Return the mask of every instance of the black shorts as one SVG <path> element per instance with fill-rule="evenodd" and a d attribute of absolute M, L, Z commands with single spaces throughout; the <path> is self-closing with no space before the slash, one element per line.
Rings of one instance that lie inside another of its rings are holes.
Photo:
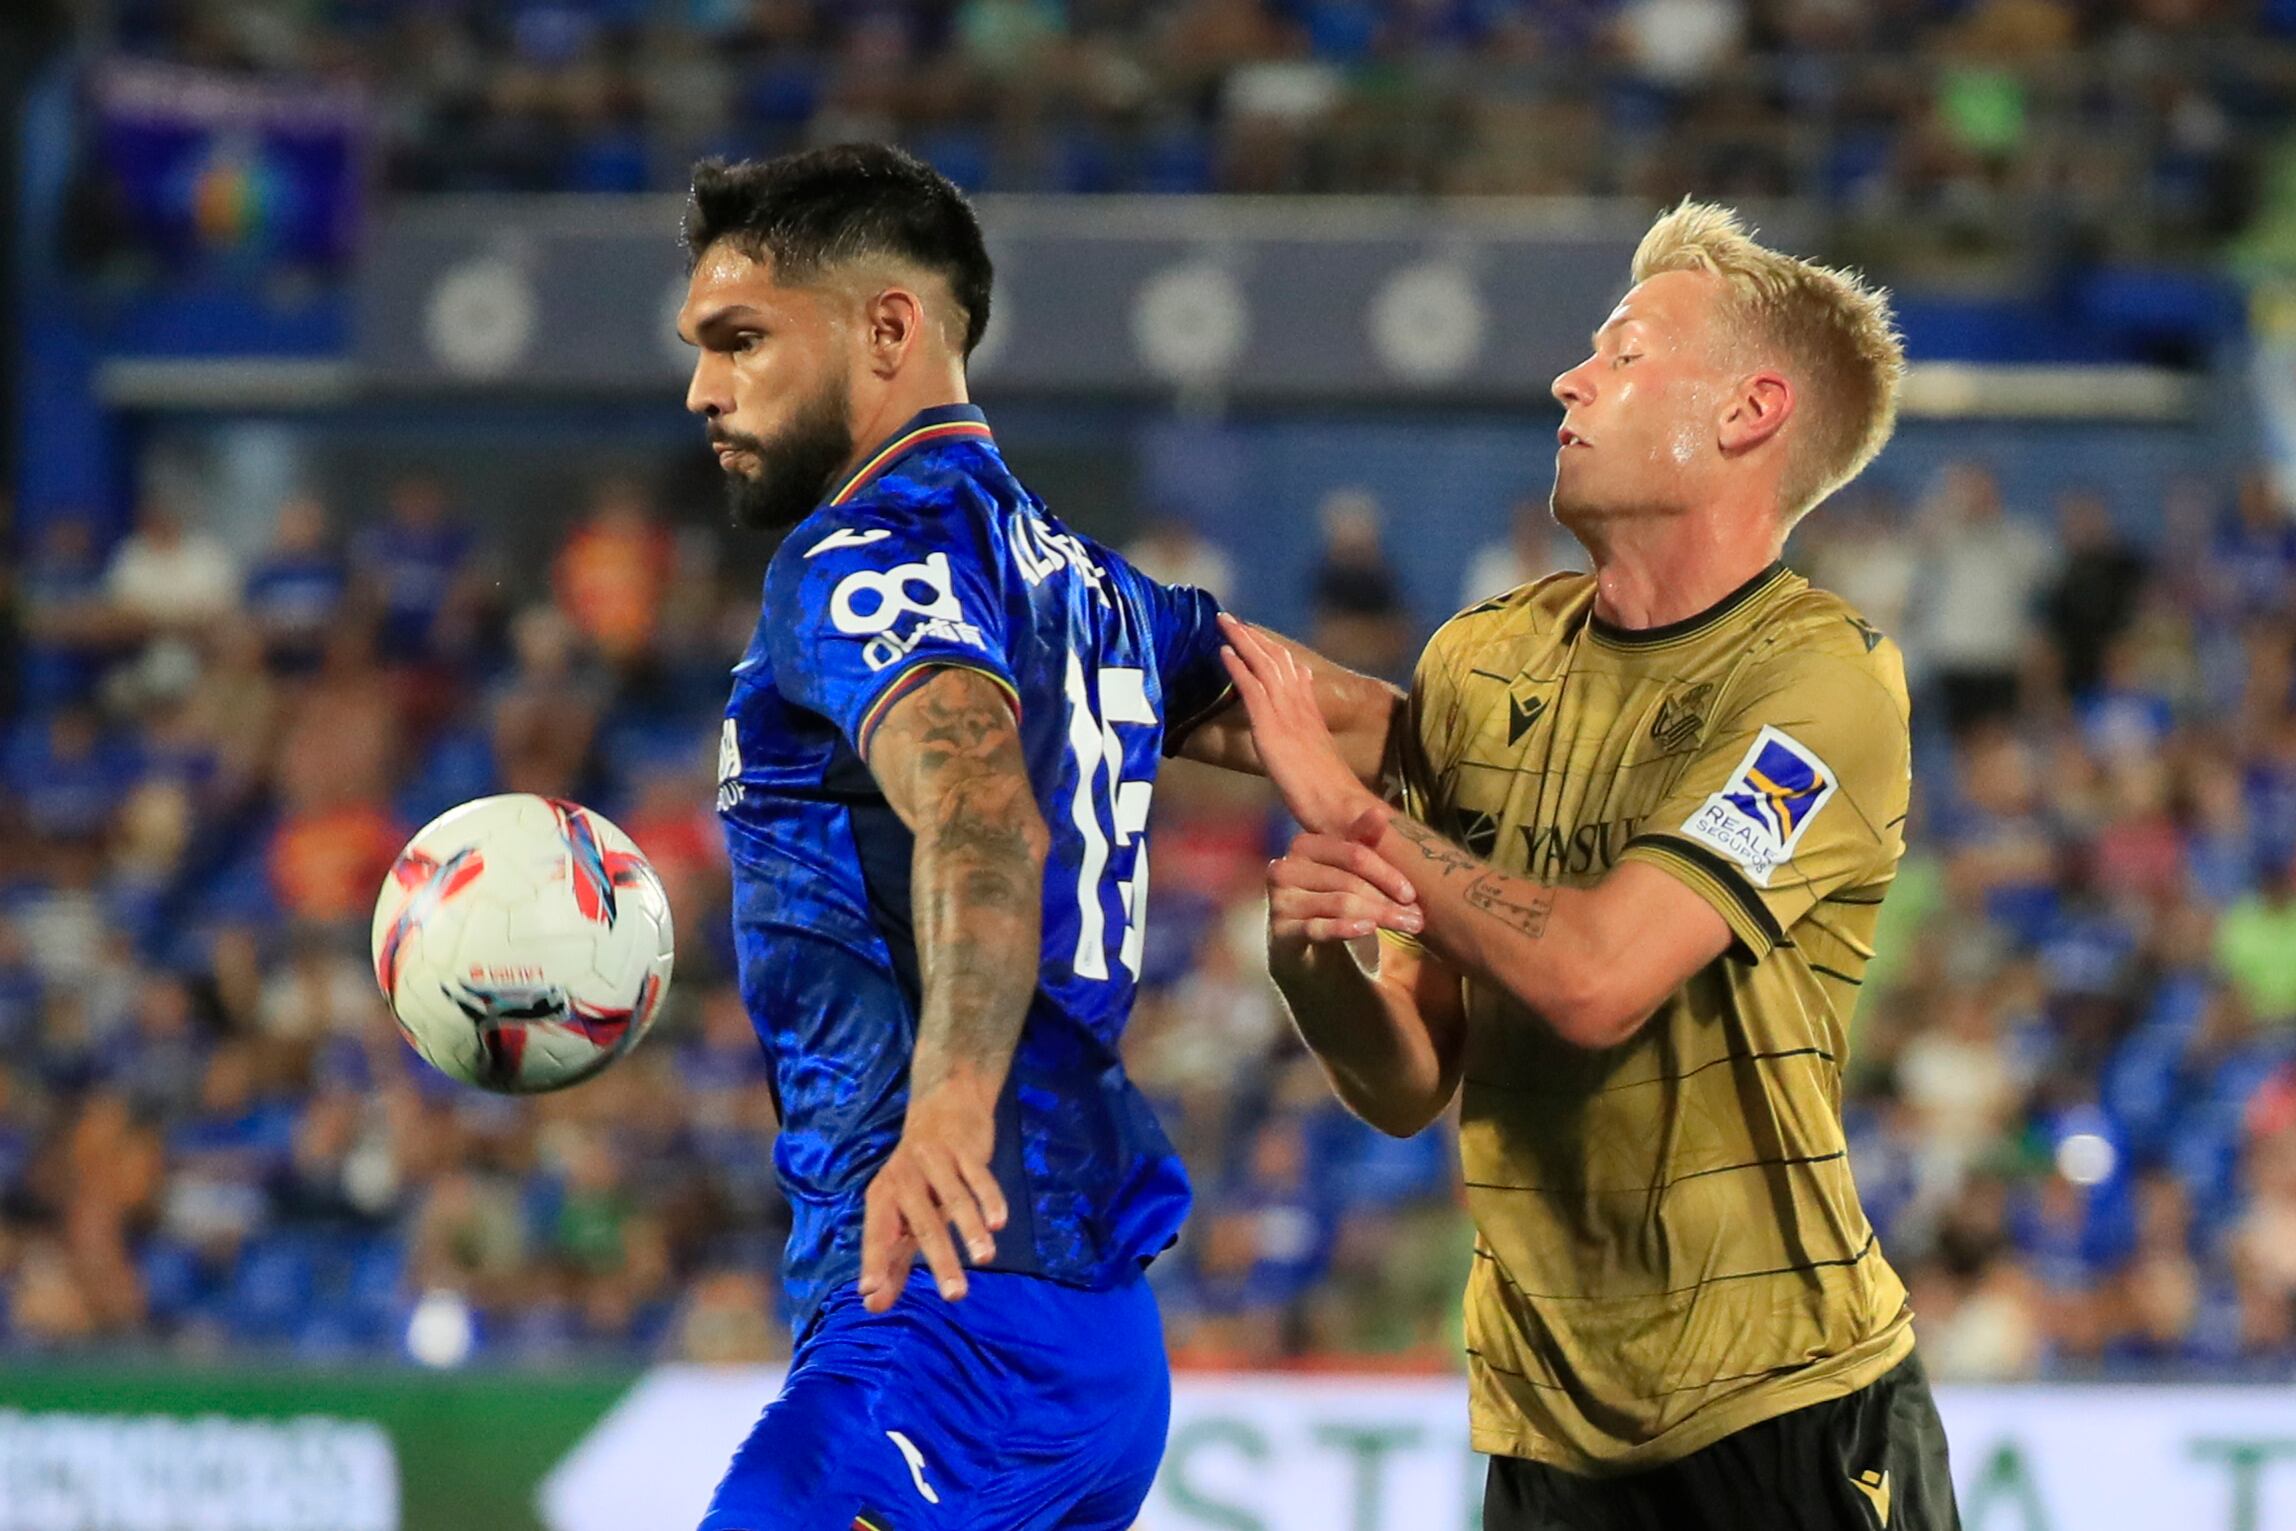
<path fill-rule="evenodd" d="M 1486 1484 L 1483 1531 L 1959 1531 L 1960 1522 L 1948 1469 L 1946 1441 L 1924 1370 L 1916 1354 L 1862 1390 L 1761 1421 L 1670 1464 L 1614 1478 L 1590 1479 L 1515 1457 L 1493 1457 Z"/>

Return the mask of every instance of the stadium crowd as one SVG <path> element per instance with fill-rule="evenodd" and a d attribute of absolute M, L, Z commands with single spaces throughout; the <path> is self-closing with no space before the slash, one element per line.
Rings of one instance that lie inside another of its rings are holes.
<path fill-rule="evenodd" d="M 2296 5 L 2286 0 L 1023 0 L 526 0 L 484 7 L 465 0 L 116 0 L 82 22 L 90 50 L 336 81 L 365 90 L 389 184 L 408 191 L 680 191 L 697 153 L 757 154 L 846 139 L 899 139 L 976 191 L 1621 194 L 1663 203 L 1690 189 L 1731 201 L 1790 196 L 1830 214 L 1853 245 L 1861 227 L 1896 265 L 2042 248 L 2057 257 L 2155 254 L 2211 244 L 2238 227 L 2268 185 L 2292 116 L 2284 83 L 2296 51 Z"/>
<path fill-rule="evenodd" d="M 174 1353 L 540 1362 L 560 1357 L 762 1359 L 785 1351 L 773 1274 L 786 1217 L 770 1172 L 774 1117 L 763 1060 L 730 977 L 724 870 L 710 803 L 716 710 L 757 600 L 703 531 L 675 531 L 640 477 L 604 481 L 545 569 L 513 566 L 436 478 L 403 477 L 360 522 L 308 497 L 284 505 L 268 547 L 231 548 L 203 528 L 195 495 L 153 495 L 117 547 L 65 521 L 1 576 L 0 673 L 8 682 L 0 757 L 0 1353 L 155 1347 Z M 1857 1021 L 1847 1103 L 1860 1186 L 1888 1251 L 1914 1288 L 1926 1355 L 1941 1377 L 2006 1377 L 2205 1365 L 2211 1375 L 2296 1374 L 2296 525 L 2262 480 L 2182 485 L 2140 547 L 2076 486 L 2055 506 L 2006 508 L 1982 465 L 1963 464 L 1910 507 L 1868 493 L 1824 508 L 1797 534 L 1789 558 L 1901 639 L 1917 682 L 1916 818 Z M 1340 1112 L 1291 1033 L 1261 968 L 1263 865 L 1286 828 L 1260 783 L 1176 766 L 1158 793 L 1146 986 L 1126 1050 L 1194 1171 L 1200 1203 L 1182 1244 L 1153 1268 L 1185 1364 L 1448 1367 L 1470 1242 L 1448 1126 L 1396 1142 Z M 415 1059 L 383 1012 L 365 957 L 372 898 L 403 837 L 454 802 L 502 788 L 575 796 L 619 821 L 669 884 L 680 935 L 676 984 L 657 1033 L 607 1076 L 555 1096 L 511 1101 L 449 1083 Z M 1313 639 L 1392 674 L 1440 612 L 1407 612 L 1378 551 L 1377 508 L 1353 494 L 1326 510 Z M 1467 574 L 1461 604 L 1573 560 L 1534 502 Z M 1166 525 L 1133 545 L 1144 566 L 1219 586 L 1231 575 L 1215 541 Z"/>

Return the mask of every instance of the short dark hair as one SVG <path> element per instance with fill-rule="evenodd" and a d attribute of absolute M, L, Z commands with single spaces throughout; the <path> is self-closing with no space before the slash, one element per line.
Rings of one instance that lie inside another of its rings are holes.
<path fill-rule="evenodd" d="M 969 356 L 988 326 L 993 269 L 977 218 L 962 191 L 932 167 L 890 144 L 847 144 L 795 153 L 766 161 L 703 160 L 694 167 L 683 229 L 690 269 L 712 245 L 727 239 L 754 258 L 771 260 L 776 280 L 797 282 L 855 258 L 873 255 L 903 259 L 943 276 L 965 316 L 964 353 Z"/>

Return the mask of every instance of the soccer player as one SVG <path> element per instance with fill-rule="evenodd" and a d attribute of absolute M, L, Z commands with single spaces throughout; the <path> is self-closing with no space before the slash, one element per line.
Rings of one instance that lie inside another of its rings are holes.
<path fill-rule="evenodd" d="M 1111 551 L 1067 530 L 1015 479 L 966 393 L 964 363 L 988 322 L 991 268 L 973 212 L 947 180 L 896 150 L 868 145 L 695 170 L 685 232 L 692 267 L 678 332 L 699 349 L 687 407 L 706 418 L 741 524 L 784 532 L 723 724 L 719 800 L 734 871 L 734 914 L 743 997 L 771 1060 L 781 1123 L 775 1162 L 794 1212 L 784 1271 L 799 1339 L 790 1375 L 715 1492 L 706 1531 L 1127 1528 L 1163 1449 L 1170 1391 L 1159 1320 L 1141 1268 L 1174 1238 L 1189 1200 L 1184 1171 L 1116 1051 L 1139 971 L 1148 864 L 1143 832 L 1161 755 L 1251 767 L 1250 732 L 1225 676 L 1212 598 L 1149 581 Z M 1375 778 L 1402 698 L 1392 687 L 1319 664 L 1318 698 L 1353 770 Z"/>
<path fill-rule="evenodd" d="M 1633 286 L 1552 391 L 1564 407 L 1551 509 L 1585 547 L 1594 573 L 1557 573 L 1461 613 L 1433 637 L 1414 676 L 1411 814 L 1383 806 L 1331 748 L 1296 659 L 1233 627 L 1234 669 L 1268 770 L 1306 831 L 1271 871 L 1271 958 L 1300 1030 L 1346 1104 L 1392 1134 L 1417 1132 L 1459 1097 L 1464 1176 L 1478 1234 L 1466 1305 L 1473 1444 L 1491 1456 L 1483 1524 L 1491 1531 L 1944 1531 L 1958 1525 L 1942 1432 L 1915 1349 L 1905 1289 L 1884 1258 L 1852 1184 L 1839 1106 L 1849 1027 L 1881 905 L 1900 858 L 1910 785 L 1908 705 L 1899 650 L 1851 608 L 1778 562 L 1794 521 L 1865 467 L 1891 433 L 1903 360 L 1884 297 L 1853 278 L 1756 245 L 1725 209 L 1687 204 L 1656 222 L 1634 255 Z M 1384 924 L 1376 972 L 1366 972 L 1344 943 Z"/>

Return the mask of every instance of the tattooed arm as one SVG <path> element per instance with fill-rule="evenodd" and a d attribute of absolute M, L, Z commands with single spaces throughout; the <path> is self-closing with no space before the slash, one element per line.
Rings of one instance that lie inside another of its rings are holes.
<path fill-rule="evenodd" d="M 1014 708 L 1004 687 L 980 671 L 941 667 L 891 708 L 870 740 L 868 764 L 887 800 L 913 834 L 912 902 L 922 993 L 903 1136 L 867 1190 L 860 1290 L 870 1311 L 889 1309 L 921 1248 L 945 1298 L 956 1300 L 967 1291 L 963 1268 L 949 1234 L 953 1225 L 975 1265 L 990 1257 L 1007 1211 L 991 1170 L 995 1107 L 1036 985 L 1042 914 L 1042 876 L 1049 838 L 1028 778 Z"/>
<path fill-rule="evenodd" d="M 1391 899 L 1416 906 L 1420 940 L 1454 970 L 1501 988 L 1572 1043 L 1594 1049 L 1629 1038 L 1667 996 L 1729 947 L 1732 937 L 1724 918 L 1688 885 L 1656 867 L 1628 861 L 1590 888 L 1560 888 L 1498 870 L 1370 794 L 1335 755 L 1295 661 L 1239 625 L 1229 625 L 1230 670 L 1250 714 L 1261 758 L 1315 848 L 1308 855 L 1360 877 L 1363 852 L 1399 872 L 1409 892 Z M 1376 923 L 1395 925 L 1359 895 L 1352 917 L 1333 917 L 1329 937 L 1360 937 Z M 1352 863 L 1328 861 L 1328 846 L 1358 859 Z"/>
<path fill-rule="evenodd" d="M 1350 834 L 1411 879 L 1423 911 L 1423 941 L 1460 971 L 1498 985 L 1574 1045 L 1599 1049 L 1626 1041 L 1669 995 L 1728 948 L 1733 937 L 1720 914 L 1680 880 L 1653 866 L 1630 861 L 1615 867 L 1591 888 L 1563 888 L 1497 870 L 1401 812 L 1376 803 L 1366 804 Z"/>

